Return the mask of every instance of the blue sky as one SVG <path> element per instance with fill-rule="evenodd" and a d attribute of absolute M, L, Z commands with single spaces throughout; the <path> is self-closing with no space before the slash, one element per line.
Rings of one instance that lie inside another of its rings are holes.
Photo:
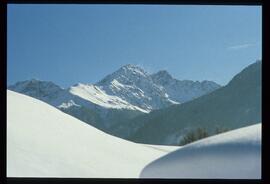
<path fill-rule="evenodd" d="M 33 78 L 52 81 L 63 87 L 67 87 L 79 82 L 86 83 L 94 83 L 126 64 L 132 64 L 141 66 L 150 73 L 165 69 L 173 76 L 178 79 L 205 80 L 212 80 L 220 84 L 224 85 L 236 74 L 248 65 L 261 58 L 262 27 L 261 6 L 224 6 L 168 5 L 8 5 L 7 40 L 7 79 L 8 85 L 19 81 Z"/>

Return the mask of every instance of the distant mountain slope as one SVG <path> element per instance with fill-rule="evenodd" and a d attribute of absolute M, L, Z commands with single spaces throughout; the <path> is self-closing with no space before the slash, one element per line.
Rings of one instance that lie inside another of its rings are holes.
<path fill-rule="evenodd" d="M 72 98 L 70 94 L 64 89 L 50 81 L 42 81 L 35 79 L 31 79 L 33 80 L 22 81 L 18 82 L 15 84 L 8 87 L 8 89 L 39 99 L 55 106 L 61 105 L 63 100 L 66 100 L 66 98 Z"/>
<path fill-rule="evenodd" d="M 145 115 L 140 116 L 133 119 L 130 126 L 138 127 L 137 131 L 128 139 L 139 142 L 154 144 L 178 144 L 182 137 L 188 130 L 200 127 L 206 128 L 209 132 L 213 132 L 218 127 L 233 129 L 253 124 L 257 122 L 261 122 L 261 62 L 257 62 L 250 65 L 232 79 L 227 85 L 216 90 L 206 95 L 180 105 L 175 105 L 168 108 L 157 110 Z"/>
<path fill-rule="evenodd" d="M 146 166 L 141 173 L 140 177 L 145 178 L 178 178 L 201 179 L 261 179 L 261 123 L 258 124 L 238 129 L 204 139 L 185 146 L 180 149 L 170 153 L 154 161 Z"/>
<path fill-rule="evenodd" d="M 142 68 L 128 64 L 122 67 L 95 84 L 84 84 L 80 83 L 64 89 L 51 82 L 36 80 L 32 80 L 22 81 L 8 87 L 8 89 L 34 97 L 50 104 L 60 109 L 64 112 L 69 114 L 106 132 L 121 137 L 128 137 L 133 131 L 128 122 L 133 118 L 144 113 L 148 113 L 153 110 L 168 107 L 168 106 L 181 103 L 181 100 L 186 101 L 207 93 L 219 87 L 215 82 L 204 83 L 190 81 L 188 82 L 170 79 L 168 85 L 162 86 L 161 81 L 169 79 L 160 72 L 152 75 L 147 74 Z M 182 89 L 191 95 L 188 96 L 180 90 Z M 168 93 L 175 99 L 180 101 L 173 101 Z"/>
<path fill-rule="evenodd" d="M 178 149 L 178 147 L 170 147 L 145 145 L 133 143 L 107 134 L 93 127 L 86 124 L 75 118 L 60 111 L 52 106 L 31 97 L 7 90 L 7 177 L 54 177 L 77 178 L 81 177 L 86 178 L 138 178 L 141 171 L 146 164 L 166 154 L 171 151 Z"/>
<path fill-rule="evenodd" d="M 173 78 L 167 71 L 163 70 L 151 75 L 152 80 L 157 84 L 162 85 L 165 90 L 170 98 L 175 101 L 183 103 L 188 101 L 193 100 L 193 99 L 211 92 L 219 88 L 221 86 L 216 83 L 211 81 L 204 81 L 200 82 L 196 81 L 196 82 L 189 80 L 178 80 Z"/>

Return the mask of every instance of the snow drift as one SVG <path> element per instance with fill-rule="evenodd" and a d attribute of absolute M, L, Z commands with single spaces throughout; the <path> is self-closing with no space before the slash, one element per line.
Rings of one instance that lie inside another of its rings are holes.
<path fill-rule="evenodd" d="M 83 177 L 106 178 L 135 178 L 139 177 L 146 178 L 222 178 L 257 179 L 261 178 L 261 124 L 251 126 L 201 140 L 183 147 L 149 145 L 130 142 L 107 134 L 80 121 L 43 102 L 28 96 L 12 92 L 8 90 L 7 95 L 7 177 Z"/>
<path fill-rule="evenodd" d="M 144 167 L 149 163 L 173 150 L 175 150 L 179 147 L 161 146 L 153 146 L 133 143 L 107 134 L 82 122 L 75 118 L 62 112 L 56 108 L 34 98 L 13 92 L 8 90 L 7 93 L 7 177 L 93 177 L 97 178 L 101 177 L 112 178 L 137 178 Z"/>
<path fill-rule="evenodd" d="M 232 131 L 204 139 L 190 144 L 178 150 L 168 154 L 154 161 L 144 168 L 140 176 L 143 178 L 185 178 L 230 179 L 261 179 L 261 124 L 257 124 L 248 127 L 242 128 Z"/>

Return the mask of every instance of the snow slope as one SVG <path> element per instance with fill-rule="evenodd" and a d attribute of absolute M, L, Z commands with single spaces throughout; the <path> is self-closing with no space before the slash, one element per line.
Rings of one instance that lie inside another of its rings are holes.
<path fill-rule="evenodd" d="M 232 131 L 211 137 L 192 143 L 166 155 L 161 158 L 156 160 L 145 167 L 140 176 L 143 178 L 205 178 L 210 179 L 214 178 L 231 179 L 261 179 L 261 124 L 254 125 Z"/>
<path fill-rule="evenodd" d="M 83 84 L 78 84 L 78 85 L 70 87 L 69 92 L 74 95 L 78 96 L 88 101 L 98 105 L 106 108 L 123 109 L 138 110 L 145 113 L 148 113 L 149 111 L 143 109 L 137 106 L 131 104 L 117 96 L 110 95 L 106 94 L 106 92 L 98 87 L 98 86 Z"/>
<path fill-rule="evenodd" d="M 7 177 L 93 177 L 97 178 L 101 177 L 116 178 L 137 178 L 145 165 L 169 152 L 177 149 L 178 147 L 155 146 L 132 143 L 119 138 L 108 135 L 103 132 L 84 123 L 73 117 L 62 112 L 54 107 L 34 98 L 7 90 Z"/>
<path fill-rule="evenodd" d="M 7 177 L 75 177 L 136 178 L 140 176 L 143 178 L 220 178 L 257 179 L 261 178 L 261 124 L 259 124 L 239 129 L 201 140 L 183 147 L 163 146 L 140 144 L 133 143 L 119 138 L 108 135 L 82 122 L 39 100 L 7 90 Z"/>

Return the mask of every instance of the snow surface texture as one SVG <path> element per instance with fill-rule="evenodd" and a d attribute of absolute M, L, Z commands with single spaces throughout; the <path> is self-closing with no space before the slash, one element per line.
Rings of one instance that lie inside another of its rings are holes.
<path fill-rule="evenodd" d="M 143 178 L 181 178 L 224 179 L 261 179 L 261 124 L 257 124 L 243 128 L 242 128 L 218 135 L 214 136 L 192 143 L 166 155 L 161 158 L 154 161 L 144 168 L 140 176 Z"/>
<path fill-rule="evenodd" d="M 196 178 L 257 179 L 261 178 L 261 124 L 259 124 L 239 129 L 201 140 L 183 147 L 149 145 L 133 143 L 104 133 L 62 112 L 51 106 L 36 99 L 10 91 L 7 92 L 7 177 L 84 177 L 107 178 L 136 178 L 140 176 L 143 178 Z"/>
<path fill-rule="evenodd" d="M 7 90 L 7 177 L 83 177 L 106 178 L 138 178 L 140 173 L 145 166 L 152 161 L 166 154 L 179 148 L 171 146 L 157 146 L 138 144 L 105 134 L 105 133 L 84 123 L 73 117 L 62 112 L 54 107 L 34 98 Z"/>

